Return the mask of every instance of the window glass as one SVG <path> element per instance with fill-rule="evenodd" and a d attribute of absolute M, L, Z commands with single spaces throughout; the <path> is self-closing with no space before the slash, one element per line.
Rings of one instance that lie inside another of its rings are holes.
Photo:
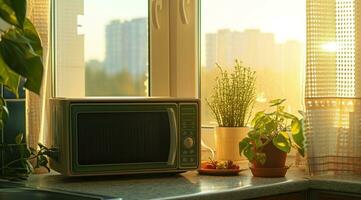
<path fill-rule="evenodd" d="M 54 10 L 53 15 L 54 34 L 55 88 L 55 95 L 59 97 L 107 96 L 148 96 L 148 0 L 142 0 L 122 1 L 116 0 L 53 0 Z"/>
<path fill-rule="evenodd" d="M 305 65 L 306 15 L 306 2 L 297 0 L 254 0 L 250 1 L 244 0 L 203 0 L 201 10 L 201 42 L 202 46 L 201 65 L 202 80 L 201 84 L 202 98 L 202 121 L 203 125 L 217 124 L 205 100 L 210 97 L 213 89 L 215 77 L 219 74 L 219 70 L 214 63 L 217 63 L 226 69 L 232 70 L 235 59 L 239 60 L 246 66 L 256 71 L 257 81 L 257 100 L 254 108 L 253 113 L 267 108 L 269 100 L 280 98 L 286 98 L 286 109 L 290 112 L 295 113 L 303 108 L 303 77 Z"/>

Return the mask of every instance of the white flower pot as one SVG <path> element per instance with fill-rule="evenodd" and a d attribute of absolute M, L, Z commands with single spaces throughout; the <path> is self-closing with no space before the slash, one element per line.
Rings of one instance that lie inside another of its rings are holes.
<path fill-rule="evenodd" d="M 239 143 L 243 138 L 247 136 L 249 129 L 248 127 L 216 127 L 215 134 L 216 159 L 219 160 L 225 160 L 240 161 L 245 160 L 245 158 L 240 156 L 239 153 Z"/>

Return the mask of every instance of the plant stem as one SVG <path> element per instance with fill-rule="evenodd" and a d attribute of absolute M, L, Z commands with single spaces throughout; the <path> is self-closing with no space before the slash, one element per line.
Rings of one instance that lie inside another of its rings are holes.
<path fill-rule="evenodd" d="M 25 146 L 28 144 L 24 143 L 20 143 L 22 144 L 2 144 L 1 143 L 0 148 L 10 147 L 17 146 Z"/>
<path fill-rule="evenodd" d="M 7 168 L 11 165 L 22 160 L 31 160 L 36 158 L 40 155 L 38 154 L 36 155 L 32 156 L 34 157 L 24 158 L 20 158 L 12 161 L 8 163 L 2 168 L 0 168 L 0 170 L 4 168 Z"/>

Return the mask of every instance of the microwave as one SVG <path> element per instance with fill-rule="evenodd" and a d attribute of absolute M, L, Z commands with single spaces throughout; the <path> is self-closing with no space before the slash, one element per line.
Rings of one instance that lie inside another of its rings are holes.
<path fill-rule="evenodd" d="M 50 168 L 66 176 L 81 176 L 148 173 L 177 173 L 197 169 L 200 163 L 200 99 L 160 98 L 149 97 L 146 98 L 50 98 L 50 136 L 53 149 L 56 149 L 56 156 L 50 157 Z"/>

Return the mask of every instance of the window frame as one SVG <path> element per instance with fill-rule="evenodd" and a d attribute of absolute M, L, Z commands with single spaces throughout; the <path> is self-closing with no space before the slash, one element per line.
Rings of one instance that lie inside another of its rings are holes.
<path fill-rule="evenodd" d="M 149 67 L 148 70 L 149 77 L 148 78 L 148 96 L 188 97 L 191 98 L 200 98 L 200 21 L 199 9 L 200 0 L 148 0 L 148 54 Z M 60 0 L 51 0 L 50 5 L 50 28 L 51 32 L 49 49 L 51 50 L 51 70 L 51 79 L 50 83 L 51 87 L 51 97 L 56 98 L 56 87 L 57 83 L 56 76 L 56 64 L 57 60 L 56 55 L 56 14 L 55 2 Z M 161 26 L 156 28 L 157 23 Z"/>

